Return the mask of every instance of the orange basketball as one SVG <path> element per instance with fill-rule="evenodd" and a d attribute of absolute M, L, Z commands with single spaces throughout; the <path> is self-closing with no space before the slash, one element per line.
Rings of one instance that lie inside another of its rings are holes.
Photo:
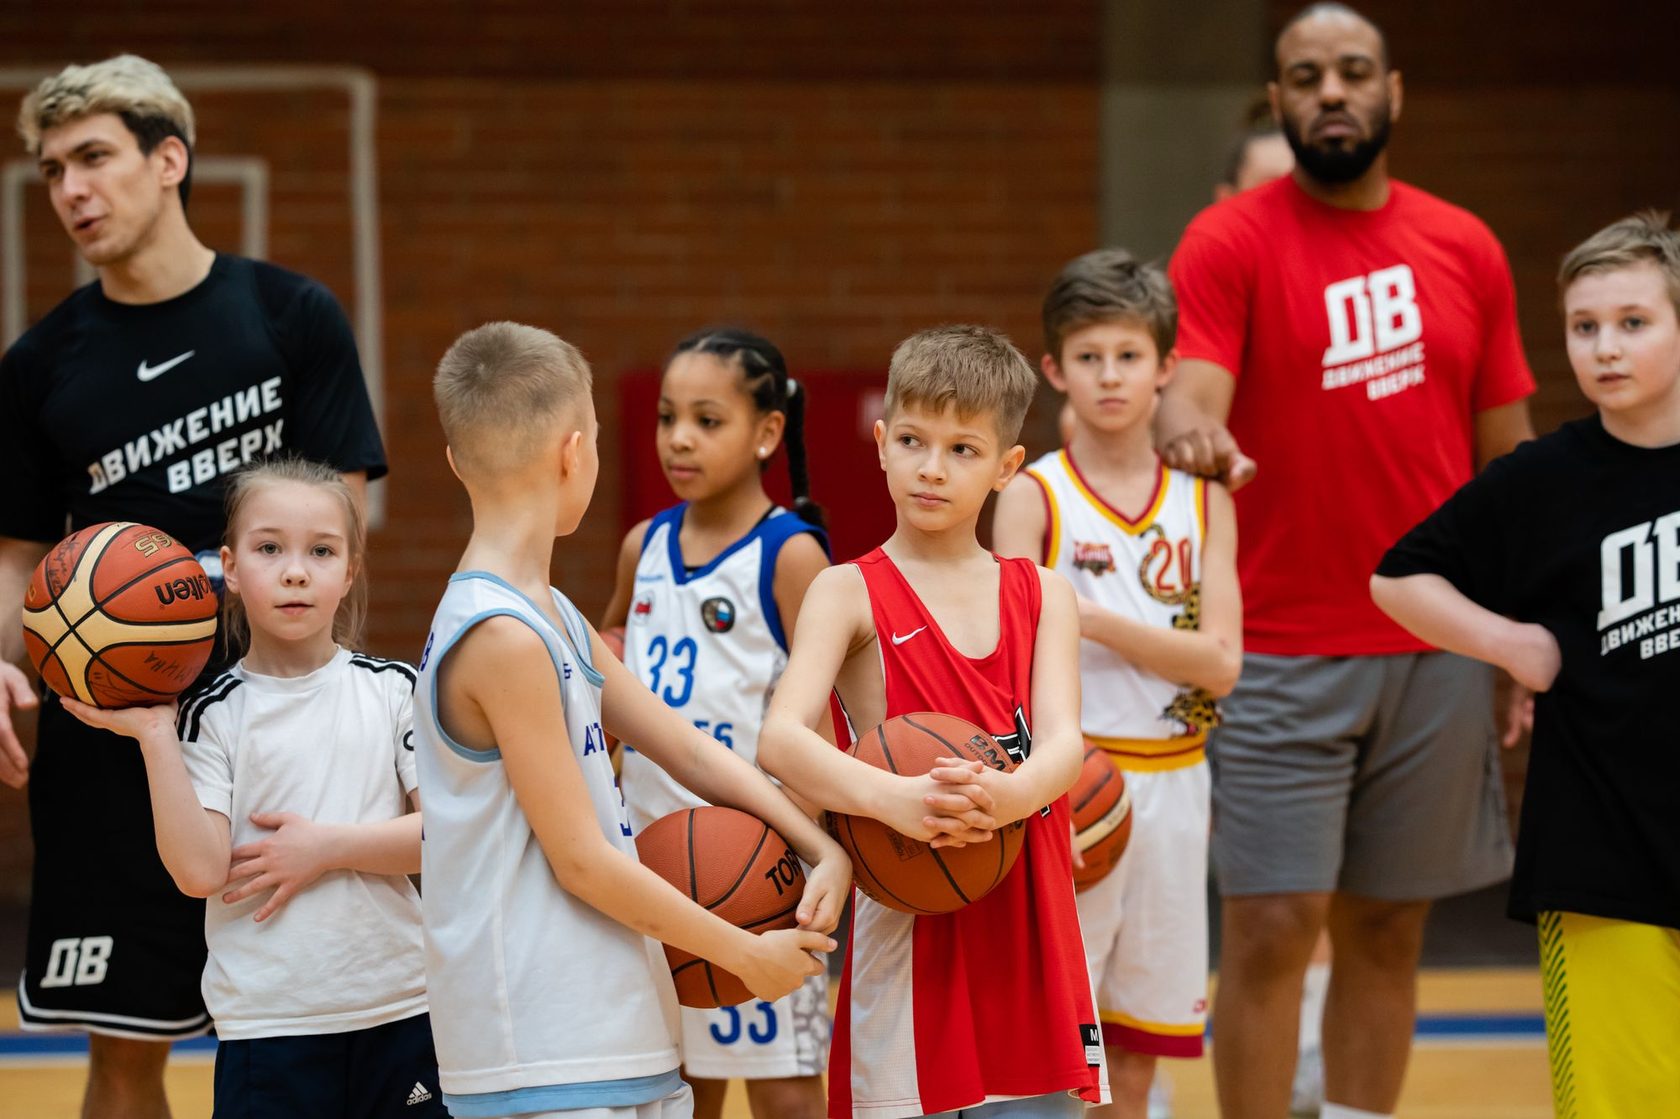
<path fill-rule="evenodd" d="M 830 813 L 828 828 L 852 859 L 855 884 L 883 906 L 914 914 L 950 913 L 984 896 L 1009 874 L 1025 838 L 1025 821 L 1017 821 L 998 830 L 993 841 L 941 849 L 911 838 L 874 819 Z M 965 757 L 1009 773 L 1015 766 L 1005 751 L 991 735 L 973 724 L 949 715 L 925 712 L 896 716 L 862 735 L 848 752 L 871 764 L 901 775 L 926 775 L 940 757 Z"/>
<path fill-rule="evenodd" d="M 82 529 L 55 546 L 35 569 L 25 596 L 23 616 L 26 650 L 47 686 L 58 694 L 107 708 L 166 703 L 192 684 L 207 663 L 213 647 L 219 603 L 211 582 L 191 552 L 158 529 L 126 522 L 109 522 Z"/>
<path fill-rule="evenodd" d="M 796 910 L 806 884 L 802 866 L 787 842 L 753 815 L 726 807 L 706 806 L 670 814 L 654 821 L 635 838 L 640 861 L 700 905 L 738 927 L 757 933 L 797 927 Z M 703 1008 L 737 1005 L 754 997 L 743 981 L 732 972 L 667 944 L 665 950 L 681 1005 Z"/>
<path fill-rule="evenodd" d="M 1073 877 L 1076 891 L 1083 891 L 1098 882 L 1114 869 L 1126 849 L 1132 828 L 1129 797 L 1123 774 L 1105 751 L 1087 741 L 1081 773 L 1069 795 L 1074 832 L 1074 847 L 1082 856 L 1085 867 L 1074 866 Z"/>

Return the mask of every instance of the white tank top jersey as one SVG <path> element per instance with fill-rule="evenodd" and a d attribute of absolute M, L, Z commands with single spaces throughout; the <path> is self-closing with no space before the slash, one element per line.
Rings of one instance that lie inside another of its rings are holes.
<path fill-rule="evenodd" d="M 1078 594 L 1109 610 L 1146 624 L 1167 628 L 1196 629 L 1199 621 L 1201 561 L 1206 522 L 1206 481 L 1160 465 L 1154 494 L 1135 521 L 1109 504 L 1088 485 L 1068 449 L 1044 455 L 1026 469 L 1045 499 L 1047 522 L 1041 563 L 1069 579 Z M 1176 683 L 1131 663 L 1099 642 L 1081 639 L 1082 729 L 1089 740 L 1120 756 L 1123 768 L 1172 768 L 1201 761 L 1201 743 L 1218 718 L 1212 697 L 1198 689 Z"/>
<path fill-rule="evenodd" d="M 247 671 L 242 661 L 182 699 L 177 721 L 184 761 L 200 804 L 229 818 L 233 845 L 255 842 L 273 834 L 251 822 L 252 812 L 292 812 L 321 823 L 382 823 L 404 815 L 417 780 L 411 732 L 415 671 L 410 665 L 340 649 L 326 665 L 301 677 L 276 677 Z M 418 895 L 408 877 L 336 870 L 324 874 L 259 926 L 251 917 L 269 898 L 268 891 L 229 905 L 216 893 L 206 901 L 205 936 L 209 951 L 201 987 L 222 1040 L 346 1033 L 408 1018 L 426 1012 Z"/>
<path fill-rule="evenodd" d="M 678 539 L 687 503 L 657 513 L 644 534 L 626 627 L 624 660 L 627 667 L 663 701 L 701 729 L 756 766 L 756 742 L 773 689 L 787 663 L 785 628 L 772 593 L 776 563 L 783 544 L 801 533 L 811 533 L 827 549 L 824 532 L 789 510 L 778 507 L 708 564 L 691 570 L 685 567 Z M 670 777 L 663 769 L 627 744 L 620 779 L 633 826 L 638 832 L 661 816 L 705 803 Z"/>
<path fill-rule="evenodd" d="M 474 750 L 448 737 L 438 720 L 438 669 L 458 640 L 486 618 L 517 618 L 544 639 L 559 684 L 571 750 L 584 776 L 598 825 L 613 847 L 637 857 L 599 721 L 601 677 L 589 658 L 589 628 L 569 600 L 552 590 L 564 631 L 519 590 L 492 574 L 475 571 L 454 574 L 436 612 L 420 666 L 415 719 L 417 758 L 425 817 L 422 859 L 426 970 L 441 1083 L 450 1113 L 459 1118 L 601 1107 L 630 1107 L 662 1098 L 679 1089 L 676 997 L 661 947 L 562 889 L 514 795 L 498 749 Z"/>

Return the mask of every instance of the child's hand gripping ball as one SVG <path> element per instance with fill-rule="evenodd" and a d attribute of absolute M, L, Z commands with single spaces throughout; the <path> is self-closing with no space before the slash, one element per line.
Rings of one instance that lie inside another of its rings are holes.
<path fill-rule="evenodd" d="M 754 933 L 797 928 L 797 910 L 806 885 L 803 868 L 786 841 L 753 815 L 728 807 L 708 806 L 675 812 L 654 821 L 635 838 L 640 862 L 699 904 L 735 926 Z M 666 945 L 665 950 L 681 1005 L 703 1008 L 737 1005 L 754 997 L 740 977 L 691 953 Z"/>
<path fill-rule="evenodd" d="M 951 913 L 983 896 L 1003 880 L 1014 864 L 1025 837 L 1025 821 L 1016 821 L 998 829 L 993 840 L 961 846 L 933 847 L 872 818 L 829 813 L 829 829 L 852 860 L 855 884 L 878 903 L 911 914 Z M 993 736 L 965 720 L 939 713 L 922 712 L 893 717 L 859 737 L 848 752 L 873 765 L 901 775 L 917 776 L 930 772 L 940 758 L 962 757 L 1009 773 L 1015 765 Z"/>

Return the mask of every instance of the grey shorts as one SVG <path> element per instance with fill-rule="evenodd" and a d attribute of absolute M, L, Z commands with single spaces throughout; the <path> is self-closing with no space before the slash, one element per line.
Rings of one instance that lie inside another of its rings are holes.
<path fill-rule="evenodd" d="M 1465 892 L 1508 878 L 1512 856 L 1492 706 L 1493 672 L 1485 665 L 1446 652 L 1358 657 L 1246 655 L 1238 686 L 1223 703 L 1224 723 L 1210 739 L 1214 808 L 1212 859 L 1223 896 L 1340 891 L 1383 900 L 1428 900 Z"/>

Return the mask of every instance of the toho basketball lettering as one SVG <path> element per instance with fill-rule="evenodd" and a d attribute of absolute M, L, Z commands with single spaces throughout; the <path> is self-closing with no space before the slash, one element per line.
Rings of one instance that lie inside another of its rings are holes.
<path fill-rule="evenodd" d="M 1600 634 L 1601 656 L 1637 642 L 1642 659 L 1680 649 L 1680 558 L 1680 510 L 1609 534 L 1601 542 L 1601 607 L 1596 621 Z"/>
<path fill-rule="evenodd" d="M 40 984 L 43 989 L 101 984 L 106 977 L 114 942 L 111 936 L 55 939 L 50 948 L 48 966 Z"/>
<path fill-rule="evenodd" d="M 788 889 L 803 880 L 803 870 L 791 849 L 786 850 L 780 859 L 767 870 L 763 876 L 765 880 L 774 886 L 778 897 L 783 896 Z"/>

